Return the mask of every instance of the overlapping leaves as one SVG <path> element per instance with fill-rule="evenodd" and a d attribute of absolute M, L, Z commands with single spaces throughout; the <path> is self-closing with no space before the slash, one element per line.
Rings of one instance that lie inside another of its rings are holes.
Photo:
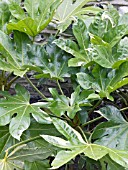
<path fill-rule="evenodd" d="M 93 133 L 92 138 L 94 141 L 95 139 L 95 143 L 106 146 L 112 148 L 123 150 L 127 150 L 128 149 L 127 144 L 128 130 L 127 132 L 128 127 L 128 123 L 123 117 L 118 109 L 113 106 L 109 106 L 111 105 L 102 108 L 98 111 L 97 112 L 108 120 L 108 122 L 105 122 L 98 125 Z"/>
<path fill-rule="evenodd" d="M 9 20 L 10 16 L 10 13 L 8 5 L 6 2 L 0 2 L 0 29 L 4 31 L 6 30 L 6 25 Z"/>
<path fill-rule="evenodd" d="M 21 138 L 23 142 L 27 140 L 31 139 L 31 142 L 27 143 L 27 145 L 21 145 L 10 152 L 9 153 L 6 158 L 7 159 L 3 159 L 5 155 L 5 151 L 15 144 L 19 144 L 17 143 L 19 142 L 10 136 L 8 127 L 1 127 L 0 131 L 2 132 L 1 135 L 0 140 L 1 144 L 0 148 L 1 168 L 1 169 L 6 170 L 6 168 L 14 168 L 15 166 L 15 169 L 24 169 L 24 168 L 28 170 L 28 169 L 32 170 L 32 168 L 36 167 L 35 169 L 42 166 L 42 168 L 49 167 L 49 162 L 45 160 L 46 158 L 52 154 L 56 153 L 57 149 L 58 150 L 54 145 L 54 147 L 44 140 L 43 140 L 40 138 L 34 140 L 34 138 L 38 137 L 41 133 L 45 134 L 54 135 L 60 135 L 57 131 L 53 125 L 45 125 L 39 124 L 36 122 L 32 120 L 32 122 L 28 130 L 23 133 Z"/>
<path fill-rule="evenodd" d="M 66 114 L 72 119 L 73 119 L 77 112 L 81 110 L 81 107 L 86 106 L 91 106 L 91 101 L 92 101 L 96 100 L 100 98 L 97 94 L 95 94 L 93 90 L 85 90 L 81 91 L 80 86 L 78 86 L 73 93 L 72 93 L 70 98 L 65 96 L 66 95 L 59 95 L 57 90 L 52 88 L 49 89 L 50 93 L 52 94 L 52 98 L 50 98 L 50 101 L 43 104 L 40 103 L 42 107 L 47 108 L 54 114 L 57 116 L 61 116 L 65 114 Z"/>
<path fill-rule="evenodd" d="M 119 69 L 115 70 L 108 70 L 103 68 L 99 66 L 98 65 L 94 67 L 91 74 L 90 75 L 86 73 L 77 73 L 77 79 L 79 84 L 85 89 L 89 89 L 93 88 L 96 92 L 98 92 L 101 97 L 106 97 L 111 100 L 113 100 L 113 99 L 110 95 L 110 93 L 123 86 L 127 84 L 128 84 L 128 77 L 127 79 L 128 73 L 128 62 L 126 62 L 121 65 L 120 65 Z"/>
<path fill-rule="evenodd" d="M 99 145 L 95 144 L 87 143 L 83 139 L 79 133 L 68 125 L 68 124 L 61 120 L 53 118 L 53 123 L 59 132 L 63 134 L 67 140 L 61 139 L 62 138 L 46 135 L 41 135 L 45 140 L 52 144 L 61 148 L 65 148 L 69 150 L 65 150 L 59 151 L 57 155 L 52 163 L 53 169 L 58 168 L 72 159 L 77 155 L 81 153 L 83 153 L 88 157 L 92 159 L 96 160 L 100 159 L 106 155 L 107 155 L 108 153 L 112 160 L 125 167 L 128 168 L 128 155 L 127 151 L 124 151 L 112 149 Z"/>
<path fill-rule="evenodd" d="M 102 10 L 100 8 L 92 7 L 86 7 L 86 8 L 84 7 L 87 3 L 88 2 L 92 0 L 76 0 L 74 3 L 73 0 L 63 0 L 59 7 L 58 7 L 56 12 L 54 18 L 58 23 L 58 28 L 60 31 L 61 32 L 65 31 L 70 24 L 73 22 L 71 21 L 76 19 L 74 18 L 79 16 L 79 17 L 84 14 L 89 14 L 91 13 L 95 14 Z"/>
<path fill-rule="evenodd" d="M 25 0 L 24 5 L 24 7 L 27 12 L 27 14 L 25 14 L 23 10 L 20 6 L 19 3 L 15 2 L 12 1 L 10 5 L 10 10 L 12 14 L 15 18 L 19 20 L 18 22 L 14 23 L 9 23 L 7 27 L 9 32 L 10 32 L 13 30 L 17 30 L 25 33 L 33 37 L 34 37 L 39 33 L 45 28 L 47 27 L 47 26 L 50 22 L 51 21 L 55 11 L 58 6 L 61 2 L 61 0 L 48 0 L 50 1 L 45 0 L 43 1 L 39 0 L 33 1 L 29 0 Z"/>
<path fill-rule="evenodd" d="M 77 42 L 70 40 L 59 39 L 55 41 L 58 47 L 59 47 L 68 53 L 72 54 L 75 58 L 70 59 L 69 62 L 69 66 L 74 66 L 74 67 L 86 65 L 91 65 L 95 62 L 99 64 L 101 66 L 107 68 L 112 68 L 119 67 L 119 65 L 127 60 L 126 54 L 124 57 L 123 51 L 125 48 L 125 54 L 128 48 L 126 44 L 124 46 L 124 42 L 127 38 L 126 37 L 123 42 L 123 40 L 121 40 L 123 36 L 127 35 L 128 31 L 128 25 L 122 23 L 122 26 L 119 22 L 119 15 L 116 9 L 110 5 L 108 10 L 100 13 L 95 17 L 94 22 L 92 22 L 88 29 L 83 21 L 79 19 L 73 24 L 73 32 Z M 119 41 L 119 45 L 117 47 L 116 45 Z"/>
<path fill-rule="evenodd" d="M 26 72 L 30 70 L 34 70 L 41 74 L 36 77 L 39 78 L 44 77 L 53 79 L 58 80 L 63 80 L 63 77 L 69 77 L 67 63 L 69 56 L 60 49 L 54 44 L 52 44 L 52 40 L 51 39 L 47 46 L 46 44 L 46 49 L 40 45 L 34 44 L 32 44 L 29 38 L 26 34 L 16 31 L 14 33 L 14 40 L 12 41 L 6 34 L 1 31 L 0 34 L 1 35 L 0 44 L 1 55 L 0 62 L 0 69 L 5 71 L 14 72 L 14 74 L 22 77 Z"/>
<path fill-rule="evenodd" d="M 12 136 L 17 139 L 20 140 L 20 137 L 25 130 L 30 126 L 30 112 L 36 120 L 37 122 L 44 123 L 50 123 L 50 119 L 47 114 L 43 111 L 37 106 L 29 103 L 30 97 L 30 95 L 26 89 L 19 85 L 16 85 L 15 89 L 16 91 L 16 95 L 12 96 L 9 93 L 5 92 L 1 92 L 1 94 L 6 98 L 1 99 L 0 102 L 0 111 L 1 109 L 0 116 L 0 125 L 2 126 L 6 125 L 10 123 L 9 130 Z"/>
<path fill-rule="evenodd" d="M 41 71 L 39 69 L 39 73 L 41 74 L 38 74 L 34 77 L 39 78 L 49 78 L 51 79 L 64 81 L 64 77 L 70 77 L 68 66 L 68 60 L 70 57 L 70 56 L 57 47 L 55 44 L 52 44 L 53 39 L 46 45 L 45 49 L 38 47 L 36 48 L 35 52 L 31 50 L 29 53 L 30 57 L 34 55 L 35 59 L 38 54 L 38 61 L 39 61 L 36 65 L 40 67 Z"/>

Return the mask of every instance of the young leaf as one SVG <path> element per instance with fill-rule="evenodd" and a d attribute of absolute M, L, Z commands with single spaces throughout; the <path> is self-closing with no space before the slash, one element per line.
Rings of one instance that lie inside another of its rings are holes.
<path fill-rule="evenodd" d="M 50 119 L 47 114 L 43 111 L 37 106 L 29 103 L 30 97 L 28 91 L 21 86 L 20 85 L 16 85 L 15 89 L 17 94 L 14 96 L 9 95 L 8 93 L 2 92 L 1 93 L 2 95 L 6 97 L 6 99 L 1 99 L 0 102 L 0 111 L 1 109 L 0 117 L 1 117 L 0 121 L 0 125 L 2 126 L 7 124 L 10 123 L 9 129 L 12 136 L 17 139 L 20 140 L 20 137 L 25 130 L 29 127 L 30 123 L 30 112 L 36 120 L 37 121 L 41 123 L 49 123 Z M 12 118 L 12 117 L 14 114 L 18 114 L 17 115 Z"/>

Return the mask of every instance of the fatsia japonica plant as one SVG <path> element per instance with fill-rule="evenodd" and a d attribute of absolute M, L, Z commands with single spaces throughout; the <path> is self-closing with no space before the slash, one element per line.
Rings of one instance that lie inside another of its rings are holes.
<path fill-rule="evenodd" d="M 128 107 L 128 34 L 128 13 L 120 16 L 117 10 L 110 4 L 105 6 L 104 9 L 94 6 L 88 6 L 89 0 L 25 0 L 21 2 L 20 0 L 1 0 L 0 3 L 0 170 L 39 170 L 56 169 L 99 170 L 128 170 L 128 117 L 127 113 Z M 45 37 L 45 41 L 39 42 L 34 41 L 39 34 Z M 46 37 L 45 32 L 50 33 Z"/>

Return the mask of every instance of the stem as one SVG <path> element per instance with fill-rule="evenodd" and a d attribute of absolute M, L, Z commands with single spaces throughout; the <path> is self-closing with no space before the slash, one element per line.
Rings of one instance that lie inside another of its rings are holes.
<path fill-rule="evenodd" d="M 65 117 L 65 121 L 66 120 L 71 123 L 72 123 L 72 122 L 69 117 L 64 114 L 63 116 Z"/>
<path fill-rule="evenodd" d="M 86 142 L 87 144 L 88 142 L 87 138 L 84 132 L 80 126 L 77 126 L 78 130 L 79 129 L 83 136 Z"/>
<path fill-rule="evenodd" d="M 15 77 L 8 83 L 7 88 L 8 90 L 12 84 L 20 77 L 18 76 Z"/>
<path fill-rule="evenodd" d="M 2 91 L 6 90 L 5 89 L 5 85 L 2 85 Z"/>
<path fill-rule="evenodd" d="M 101 104 L 102 100 L 99 100 L 88 113 L 89 114 L 91 114 L 95 109 L 96 108 Z"/>
<path fill-rule="evenodd" d="M 11 77 L 13 73 L 12 72 L 9 74 L 8 75 L 6 78 L 7 81 L 10 77 Z"/>
<path fill-rule="evenodd" d="M 125 105 L 128 105 L 127 100 L 124 98 L 126 97 L 124 97 L 120 94 L 118 92 L 118 94 L 122 99 L 124 101 Z M 121 90 L 120 92 L 122 93 Z"/>
<path fill-rule="evenodd" d="M 128 107 L 127 107 L 120 109 L 120 111 L 123 111 L 128 110 Z"/>
<path fill-rule="evenodd" d="M 2 89 L 0 90 L 4 91 L 5 89 L 5 83 L 6 85 L 5 80 L 5 71 L 2 71 L 2 75 L 1 73 L 2 77 Z"/>
<path fill-rule="evenodd" d="M 31 138 L 24 141 L 18 143 L 8 148 L 5 152 L 7 153 L 11 150 L 19 146 L 30 142 L 38 139 L 42 139 L 41 138 L 40 136 L 36 136 L 36 137 Z M 6 154 L 6 156 L 7 156 L 7 155 Z"/>
<path fill-rule="evenodd" d="M 49 101 L 45 96 L 44 94 L 40 92 L 32 82 L 27 76 L 26 74 L 25 77 L 29 84 L 38 92 L 41 97 L 47 101 Z"/>
<path fill-rule="evenodd" d="M 57 79 L 57 84 L 62 95 L 64 95 L 63 91 L 60 85 L 58 80 Z"/>
<path fill-rule="evenodd" d="M 55 39 L 57 37 L 60 32 L 60 30 L 57 30 L 57 31 L 55 35 Z"/>
<path fill-rule="evenodd" d="M 102 116 L 99 117 L 94 119 L 90 121 L 89 121 L 82 125 L 82 127 L 84 127 L 92 123 L 101 119 L 102 118 L 104 117 Z"/>

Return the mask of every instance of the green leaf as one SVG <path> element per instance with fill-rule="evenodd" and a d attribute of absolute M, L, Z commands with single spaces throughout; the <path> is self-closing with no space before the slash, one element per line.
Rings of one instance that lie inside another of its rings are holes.
<path fill-rule="evenodd" d="M 12 43 L 8 36 L 4 33 L 1 30 L 0 33 L 0 49 L 1 53 L 6 59 L 8 61 L 5 61 L 5 59 L 0 59 L 1 61 L 1 69 L 5 71 L 12 71 L 10 72 L 14 71 L 14 75 L 15 74 L 19 76 L 23 76 L 23 73 L 24 75 L 26 71 L 24 71 L 20 70 L 20 65 L 18 61 L 18 59 L 16 55 L 16 53 L 12 45 Z"/>
<path fill-rule="evenodd" d="M 91 8 L 86 8 L 88 9 L 84 8 L 85 9 L 81 8 L 91 0 L 78 0 L 80 1 L 76 0 L 73 4 L 72 0 L 63 0 L 61 4 L 58 8 L 54 17 L 54 19 L 56 19 L 57 20 L 59 24 L 58 28 L 60 31 L 61 32 L 65 31 L 67 28 L 71 23 L 74 17 L 75 18 L 76 16 L 80 16 L 82 14 L 88 14 L 90 9 L 92 9 L 91 12 L 92 14 L 93 12 L 93 7 Z M 97 12 L 102 11 L 99 9 L 98 11 L 98 8 L 96 12 L 94 7 L 94 13 Z"/>
<path fill-rule="evenodd" d="M 55 146 L 62 148 L 70 148 L 68 149 L 73 148 L 77 146 L 73 146 L 72 143 L 61 138 L 53 136 L 46 135 L 42 135 L 40 136 L 48 142 Z"/>
<path fill-rule="evenodd" d="M 40 3 L 39 5 L 39 0 L 32 1 L 30 0 L 25 0 L 24 5 L 24 6 L 30 17 L 34 20 L 36 20 L 36 18 L 38 14 L 38 10 Z"/>
<path fill-rule="evenodd" d="M 106 107 L 103 107 L 97 111 L 96 112 L 103 116 L 105 118 L 109 121 L 113 122 L 114 123 L 118 123 L 116 124 L 121 123 L 126 123 L 126 121 L 123 117 L 120 111 L 115 107 L 111 105 L 107 105 Z"/>
<path fill-rule="evenodd" d="M 27 34 L 33 37 L 37 35 L 38 34 L 37 29 L 36 23 L 32 18 L 28 17 L 26 18 L 21 20 L 16 23 L 9 23 L 7 26 L 8 31 L 11 32 L 14 30 L 15 30 L 26 33 Z"/>
<path fill-rule="evenodd" d="M 89 27 L 91 33 L 96 35 L 102 38 L 104 35 L 106 33 L 113 28 L 114 28 L 118 25 L 119 15 L 119 14 L 116 8 L 111 5 L 108 5 L 108 9 L 103 11 L 103 12 L 98 13 L 94 20 L 94 22 L 90 25 L 90 29 Z"/>
<path fill-rule="evenodd" d="M 36 161 L 40 161 L 46 158 L 51 154 L 51 150 L 45 149 L 42 147 L 43 148 L 39 147 L 31 148 L 26 146 L 25 144 L 24 146 L 20 146 L 15 148 L 8 156 L 8 158 L 10 161 L 14 161 L 18 160 L 22 162 L 27 161 L 32 162 Z"/>
<path fill-rule="evenodd" d="M 92 86 L 92 84 L 94 81 L 94 80 L 89 74 L 83 73 L 77 73 L 77 76 L 78 82 L 82 88 L 86 89 L 90 89 L 90 86 Z"/>
<path fill-rule="evenodd" d="M 68 140 L 72 142 L 72 144 L 85 144 L 84 140 L 83 139 L 79 133 L 68 125 L 68 124 L 63 121 L 59 119 L 54 118 L 53 121 L 53 123 L 58 131 L 65 136 Z"/>
<path fill-rule="evenodd" d="M 53 168 L 51 169 L 57 169 L 68 162 L 76 156 L 81 153 L 82 153 L 82 150 L 78 149 L 71 151 L 63 151 L 63 150 L 58 153 L 55 158 L 53 162 L 52 163 Z"/>
<path fill-rule="evenodd" d="M 75 58 L 70 59 L 68 63 L 69 66 L 73 66 L 73 67 L 84 65 L 90 62 L 91 60 L 91 59 L 88 54 L 88 50 L 87 48 L 89 45 L 89 37 L 87 29 L 85 23 L 81 20 L 79 19 L 74 23 L 73 28 L 73 32 L 78 42 L 78 45 L 73 41 L 69 39 L 67 40 L 59 39 L 54 41 L 55 44 L 62 49 L 68 53 L 74 56 Z"/>
<path fill-rule="evenodd" d="M 61 116 L 65 114 L 66 111 L 67 115 L 71 118 L 74 118 L 77 112 L 81 110 L 81 106 L 89 106 L 91 105 L 90 101 L 93 100 L 97 99 L 97 96 L 99 99 L 99 97 L 97 94 L 95 97 L 94 91 L 89 91 L 88 93 L 85 89 L 85 91 L 80 91 L 80 87 L 78 86 L 73 93 L 72 93 L 70 98 L 65 96 L 66 95 L 59 95 L 56 89 L 50 88 L 49 89 L 49 90 L 52 95 L 54 97 L 49 99 L 51 100 L 47 103 L 42 104 L 42 108 L 43 107 L 50 109 L 51 112 L 57 116 Z"/>
<path fill-rule="evenodd" d="M 2 92 L 1 93 L 2 95 L 6 97 L 6 99 L 1 99 L 0 102 L 0 111 L 1 109 L 0 117 L 1 117 L 0 121 L 0 125 L 2 126 L 7 124 L 10 123 L 9 129 L 12 136 L 17 139 L 20 140 L 20 137 L 24 130 L 25 131 L 30 125 L 30 113 L 32 113 L 32 115 L 36 120 L 37 122 L 44 123 L 49 123 L 50 120 L 47 114 L 43 111 L 37 106 L 29 103 L 30 97 L 28 91 L 21 86 L 20 85 L 16 85 L 15 89 L 17 94 L 14 96 L 9 95 L 8 93 Z M 12 118 L 12 117 L 14 114 L 18 114 L 17 115 Z"/>
<path fill-rule="evenodd" d="M 89 45 L 89 37 L 86 26 L 84 22 L 81 20 L 79 19 L 74 23 L 73 28 L 73 32 L 76 38 L 79 45 L 80 49 L 86 51 L 86 47 L 87 49 Z"/>
<path fill-rule="evenodd" d="M 0 2 L 0 29 L 4 31 L 6 30 L 6 25 L 9 20 L 11 14 L 10 13 L 8 5 L 6 2 Z"/>
<path fill-rule="evenodd" d="M 71 144 L 75 146 L 69 149 L 69 146 L 68 144 L 66 148 L 70 150 L 65 150 L 59 151 L 54 160 L 52 163 L 52 169 L 58 168 L 66 163 L 78 155 L 78 154 L 83 153 L 88 157 L 95 160 L 101 159 L 103 157 L 108 154 L 111 158 L 113 160 L 124 167 L 128 168 L 128 152 L 119 150 L 111 149 L 107 147 L 100 145 L 89 143 L 84 142 L 84 141 L 79 133 L 62 120 L 54 118 L 53 121 L 53 123 L 59 132 L 61 133 L 67 138 L 68 142 L 73 143 Z M 50 136 L 44 136 L 44 139 L 50 143 L 56 146 L 58 143 L 58 139 L 59 139 L 60 144 L 59 145 L 60 148 L 62 143 L 62 148 L 66 147 L 65 142 L 67 141 L 63 141 L 61 144 L 61 140 L 59 138 L 56 138 L 57 140 L 53 140 L 56 139 Z M 43 135 L 42 136 L 43 138 Z"/>
<path fill-rule="evenodd" d="M 121 25 L 117 26 L 111 29 L 107 32 L 106 32 L 104 36 L 104 40 L 109 43 L 110 43 L 110 44 L 113 48 L 121 39 L 123 37 L 126 35 L 127 35 L 128 30 L 128 26 L 124 25 Z"/>
<path fill-rule="evenodd" d="M 91 88 L 95 90 L 95 91 L 99 93 L 100 97 L 106 97 L 111 100 L 113 100 L 113 99 L 110 95 L 110 93 L 114 91 L 122 86 L 127 84 L 127 78 L 125 78 L 128 74 L 128 62 L 124 62 L 126 63 L 121 64 L 119 68 L 120 69 L 115 70 L 111 70 L 103 68 L 99 66 L 98 65 L 93 68 L 92 73 L 89 74 L 85 73 L 77 73 L 77 78 L 78 82 L 81 86 L 82 88 L 87 89 L 91 89 Z"/>
<path fill-rule="evenodd" d="M 38 76 L 38 74 L 34 77 L 39 78 L 43 77 L 58 80 L 64 81 L 64 77 L 68 77 L 70 76 L 68 72 L 68 55 L 61 50 L 54 44 L 52 44 L 52 40 L 51 43 L 50 41 L 46 47 L 46 52 L 42 47 L 42 50 L 39 46 L 37 49 L 37 52 L 35 54 L 35 58 L 38 52 L 38 54 L 39 62 L 37 63 L 40 67 L 42 70 Z M 31 53 L 30 54 L 32 57 Z"/>
<path fill-rule="evenodd" d="M 18 19 L 20 16 L 22 19 L 16 23 L 9 23 L 7 26 L 8 31 L 11 32 L 13 30 L 17 30 L 25 33 L 33 37 L 34 37 L 44 29 L 45 29 L 52 19 L 55 11 L 58 6 L 59 5 L 61 1 L 60 0 L 56 0 L 44 1 L 36 0 L 35 2 L 28 0 L 26 0 L 24 6 L 27 12 L 28 16 L 27 16 L 23 19 L 21 16 L 19 13 L 19 10 L 16 11 L 12 10 L 12 13 L 13 15 L 15 11 L 15 16 L 18 15 Z M 20 11 L 21 13 L 21 8 Z"/>
<path fill-rule="evenodd" d="M 104 165 L 105 169 L 106 170 L 113 170 L 111 169 L 118 170 L 123 170 L 127 169 L 123 167 L 116 163 L 111 159 L 110 158 L 109 156 L 107 156 L 103 157 L 100 161 L 102 164 L 102 169 Z"/>
<path fill-rule="evenodd" d="M 116 52 L 113 57 L 114 59 L 114 61 L 113 68 L 117 68 L 123 63 L 127 61 L 128 61 L 127 52 L 128 54 L 128 44 L 127 46 L 128 38 L 126 37 L 122 39 L 121 40 L 118 45 L 117 48 Z"/>
<path fill-rule="evenodd" d="M 9 147 L 11 147 L 14 143 L 15 145 L 15 139 L 13 139 L 9 132 L 9 128 L 5 126 L 3 127 L 2 125 L 0 128 L 0 159 L 2 159 L 5 153 L 5 150 Z"/>
<path fill-rule="evenodd" d="M 69 53 L 76 57 L 80 59 L 80 58 L 86 61 L 87 60 L 83 57 L 81 53 L 79 53 L 79 48 L 77 44 L 73 41 L 69 39 L 68 40 L 58 39 L 59 40 L 55 40 L 54 43 L 63 50 L 67 52 L 68 53 Z"/>
<path fill-rule="evenodd" d="M 128 131 L 127 133 L 128 123 L 120 124 L 115 124 L 108 122 L 110 123 L 103 123 L 98 126 L 95 130 L 93 134 L 92 139 L 95 140 L 95 143 L 98 144 L 117 149 L 126 150 L 127 150 L 128 146 L 127 148 Z"/>
<path fill-rule="evenodd" d="M 46 169 L 50 168 L 49 161 L 47 160 L 43 160 L 45 161 L 38 161 L 30 163 L 31 162 L 25 162 L 25 170 L 33 170 Z"/>
<path fill-rule="evenodd" d="M 22 9 L 19 3 L 11 1 L 11 3 L 9 5 L 9 9 L 12 15 L 16 18 L 20 20 L 26 17 L 25 14 L 24 10 Z"/>
<path fill-rule="evenodd" d="M 106 149 L 103 147 L 99 145 L 92 144 L 88 144 L 86 148 L 83 150 L 85 151 L 83 151 L 86 156 L 92 159 L 97 160 L 101 159 L 103 157 L 108 153 L 107 149 Z"/>
<path fill-rule="evenodd" d="M 103 12 L 98 14 L 95 18 L 93 24 L 92 22 L 89 28 L 89 32 L 90 32 L 95 35 L 101 38 L 105 41 L 110 44 L 111 47 L 115 46 L 121 39 L 123 36 L 127 35 L 128 29 L 127 25 L 124 24 L 120 25 L 119 24 L 119 14 L 117 10 L 111 5 L 109 5 L 108 8 L 108 10 L 106 10 Z"/>
<path fill-rule="evenodd" d="M 23 165 L 19 165 L 16 163 L 14 163 L 14 162 L 7 159 L 8 160 L 2 159 L 4 160 L 0 160 L 0 169 L 3 170 L 10 170 L 14 169 L 19 170 L 23 170 Z"/>

